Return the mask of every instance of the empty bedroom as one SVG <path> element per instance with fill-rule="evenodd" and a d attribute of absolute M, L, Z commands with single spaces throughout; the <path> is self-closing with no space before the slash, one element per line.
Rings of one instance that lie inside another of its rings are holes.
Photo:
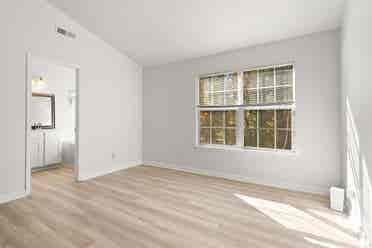
<path fill-rule="evenodd" d="M 171 1 L 125 0 L 92 1 L 84 0 L 2 0 L 0 10 L 0 72 L 3 87 L 0 102 L 0 248 L 170 247 L 295 248 L 372 248 L 372 159 L 371 155 L 372 91 L 370 72 L 372 67 L 372 2 L 368 0 L 265 0 L 261 1 L 245 0 L 218 1 L 206 0 Z"/>

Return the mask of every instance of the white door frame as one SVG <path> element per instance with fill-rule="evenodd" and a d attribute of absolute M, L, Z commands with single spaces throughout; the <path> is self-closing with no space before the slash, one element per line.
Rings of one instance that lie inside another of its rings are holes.
<path fill-rule="evenodd" d="M 32 84 L 32 63 L 33 59 L 38 58 L 48 62 L 52 64 L 70 68 L 75 70 L 75 88 L 76 92 L 75 107 L 75 152 L 74 175 L 75 181 L 79 181 L 79 116 L 79 110 L 80 102 L 79 104 L 80 82 L 80 67 L 72 64 L 66 63 L 57 59 L 52 59 L 46 58 L 42 56 L 37 56 L 27 53 L 26 56 L 26 106 L 26 120 L 25 124 L 26 134 L 26 147 L 25 176 L 25 185 L 26 195 L 31 194 L 31 124 L 32 126 L 30 115 L 31 110 Z"/>

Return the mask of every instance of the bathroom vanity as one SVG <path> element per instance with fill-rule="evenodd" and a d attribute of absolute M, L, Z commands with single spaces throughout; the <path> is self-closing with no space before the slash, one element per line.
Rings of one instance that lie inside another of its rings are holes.
<path fill-rule="evenodd" d="M 31 165 L 32 169 L 36 168 L 40 168 L 61 163 L 62 161 L 61 148 L 61 144 L 58 136 L 55 131 L 51 130 L 34 130 L 31 135 Z"/>
<path fill-rule="evenodd" d="M 40 168 L 56 164 L 61 163 L 62 159 L 61 152 L 61 146 L 57 131 L 55 128 L 55 97 L 53 94 L 37 93 L 34 92 L 32 95 L 32 102 L 31 106 L 32 118 L 31 147 L 31 168 Z"/>

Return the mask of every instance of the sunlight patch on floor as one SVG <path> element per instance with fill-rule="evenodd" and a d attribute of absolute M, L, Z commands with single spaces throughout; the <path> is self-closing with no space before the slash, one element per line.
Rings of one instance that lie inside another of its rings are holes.
<path fill-rule="evenodd" d="M 261 199 L 240 194 L 233 194 L 238 198 L 253 207 L 273 220 L 286 228 L 328 240 L 349 245 L 353 247 L 357 247 L 358 241 L 354 236 L 344 231 L 345 229 L 337 224 L 323 219 L 314 217 L 313 215 L 302 210 L 287 204 Z M 310 243 L 310 240 L 316 242 L 317 240 L 308 237 Z M 325 246 L 323 247 L 341 247 L 343 246 Z M 320 211 L 317 211 L 318 216 Z"/>
<path fill-rule="evenodd" d="M 303 238 L 310 243 L 317 245 L 321 247 L 328 248 L 340 248 L 340 246 L 338 245 L 333 244 L 329 242 L 321 241 L 311 238 L 307 237 Z"/>
<path fill-rule="evenodd" d="M 359 226 L 354 224 L 352 220 L 353 219 L 347 218 L 341 214 L 333 214 L 329 212 L 326 212 L 315 209 L 307 209 L 307 211 L 313 215 L 317 216 L 321 218 L 330 223 L 332 223 L 337 226 L 341 227 L 354 235 L 357 235 L 359 230 Z"/>

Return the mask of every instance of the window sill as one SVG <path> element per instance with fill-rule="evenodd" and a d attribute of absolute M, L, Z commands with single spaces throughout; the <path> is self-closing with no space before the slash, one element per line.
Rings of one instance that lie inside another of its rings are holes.
<path fill-rule="evenodd" d="M 193 146 L 195 149 L 199 149 L 201 150 L 206 149 L 232 151 L 249 152 L 268 153 L 276 154 L 291 155 L 298 155 L 298 151 L 294 149 L 290 150 L 271 149 L 267 148 L 258 148 L 248 147 L 244 148 L 236 146 L 216 145 L 202 145 L 198 144 Z"/>

